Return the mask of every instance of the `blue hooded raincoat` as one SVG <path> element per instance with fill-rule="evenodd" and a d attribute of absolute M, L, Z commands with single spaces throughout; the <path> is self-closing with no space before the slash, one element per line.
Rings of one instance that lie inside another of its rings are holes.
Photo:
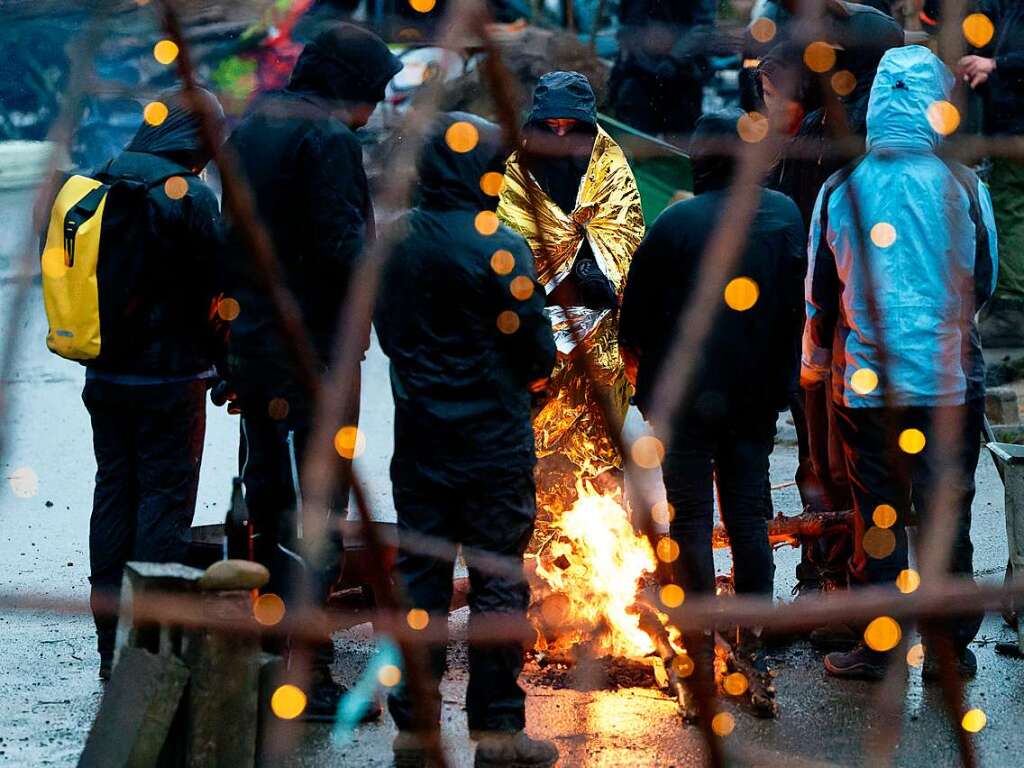
<path fill-rule="evenodd" d="M 889 50 L 881 60 L 870 96 L 867 118 L 867 154 L 829 177 L 818 197 L 812 218 L 805 289 L 807 320 L 803 337 L 802 380 L 806 383 L 824 380 L 831 368 L 834 401 L 853 408 L 882 407 L 880 340 L 888 350 L 888 383 L 896 404 L 903 406 L 957 405 L 984 395 L 984 364 L 974 315 L 993 292 L 997 271 L 997 242 L 991 202 L 987 189 L 971 170 L 936 155 L 941 132 L 950 134 L 959 117 L 949 101 L 954 78 L 942 62 L 925 47 L 911 46 Z M 873 321 L 868 305 L 868 285 L 874 285 L 879 329 Z"/>

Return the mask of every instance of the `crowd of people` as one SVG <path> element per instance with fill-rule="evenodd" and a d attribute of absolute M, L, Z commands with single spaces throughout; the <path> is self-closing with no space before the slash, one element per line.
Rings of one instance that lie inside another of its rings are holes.
<path fill-rule="evenodd" d="M 434 120 L 419 155 L 416 196 L 382 272 L 373 323 L 390 368 L 396 422 L 391 478 L 400 536 L 423 535 L 451 543 L 447 555 L 400 547 L 395 576 L 409 605 L 446 620 L 456 546 L 521 560 L 535 528 L 538 460 L 568 461 L 608 491 L 618 486 L 624 461 L 618 436 L 630 399 L 668 440 L 661 470 L 673 516 L 668 533 L 681 549 L 669 576 L 694 596 L 716 592 L 712 540 L 715 494 L 731 544 L 737 593 L 773 595 L 768 470 L 779 412 L 790 408 L 800 439 L 800 497 L 810 511 L 854 509 L 855 534 L 826 536 L 806 546 L 798 572 L 801 591 L 894 584 L 910 569 L 906 526 L 912 507 L 923 527 L 943 509 L 955 512 L 950 571 L 972 577 L 970 516 L 984 407 L 983 345 L 1019 338 L 1020 176 L 1015 160 L 995 160 L 991 195 L 975 173 L 939 152 L 948 127 L 934 105 L 961 103 L 958 88 L 984 92 L 994 134 L 1015 134 L 1024 87 L 1022 19 L 1015 3 L 988 3 L 996 38 L 949 68 L 925 46 L 905 45 L 901 27 L 879 9 L 831 0 L 815 15 L 790 16 L 792 1 L 774 6 L 772 45 L 758 54 L 747 96 L 766 115 L 782 150 L 754 193 L 755 204 L 701 340 L 684 400 L 666 411 L 658 383 L 672 375 L 689 308 L 701 300 L 715 235 L 729 223 L 734 190 L 743 184 L 737 128 L 750 114 L 739 109 L 703 114 L 676 80 L 691 76 L 688 39 L 636 34 L 617 65 L 612 90 L 646 104 L 670 103 L 646 129 L 690 131 L 693 193 L 645 225 L 637 186 L 624 153 L 598 123 L 594 90 L 578 72 L 551 72 L 540 79 L 517 147 L 500 127 L 474 114 L 446 113 Z M 211 136 L 227 132 L 216 97 L 201 90 L 161 94 L 165 117 L 146 121 L 123 153 L 94 174 L 107 185 L 128 178 L 145 184 L 149 215 L 138 248 L 147 254 L 142 296 L 129 304 L 130 336 L 88 364 L 83 399 L 92 419 L 97 471 L 89 547 L 101 677 L 110 676 L 117 616 L 100 607 L 116 600 L 127 560 L 185 560 L 204 440 L 206 391 L 211 387 L 241 411 L 239 466 L 254 529 L 252 555 L 272 572 L 268 588 L 288 600 L 310 585 L 294 576 L 302 466 L 317 407 L 254 254 L 249 223 L 221 216 L 215 195 L 203 180 Z M 318 371 L 327 372 L 340 333 L 369 343 L 370 329 L 338 326 L 360 257 L 374 237 L 374 211 L 356 132 L 369 118 L 400 65 L 379 37 L 350 24 L 327 26 L 302 50 L 285 89 L 257 97 L 225 142 L 277 258 L 277 276 L 295 300 Z M 521 644 L 471 645 L 466 710 L 480 765 L 550 766 L 558 759 L 554 745 L 526 736 Z M 497 574 L 469 556 L 471 631 L 494 614 L 523 618 L 530 598 L 526 580 Z M 831 626 L 815 631 L 831 676 L 882 679 L 890 654 L 866 646 L 861 627 Z M 423 721 L 401 685 L 387 702 L 399 732 L 394 748 L 396 766 L 426 765 Z M 326 635 L 313 649 L 306 718 L 332 719 L 343 690 L 331 677 L 333 645 Z M 965 676 L 977 667 L 969 648 L 981 617 L 966 615 L 929 629 L 925 642 L 950 642 Z M 324 603 L 343 556 L 338 526 L 330 526 L 332 554 L 311 580 L 314 601 Z M 757 627 L 743 627 L 737 649 L 766 671 L 763 637 Z M 684 638 L 700 675 L 711 675 L 712 648 L 699 637 Z M 892 530 L 896 544 L 882 553 L 865 543 L 879 526 Z M 339 428 L 358 425 L 358 381 L 352 392 Z M 437 684 L 446 664 L 444 647 L 435 647 L 429 664 Z M 808 53 L 820 44 L 830 64 L 819 68 Z M 343 516 L 347 493 L 342 488 L 332 516 Z M 428 711 L 441 716 L 435 684 Z M 637 29 L 657 19 L 640 9 Z"/>

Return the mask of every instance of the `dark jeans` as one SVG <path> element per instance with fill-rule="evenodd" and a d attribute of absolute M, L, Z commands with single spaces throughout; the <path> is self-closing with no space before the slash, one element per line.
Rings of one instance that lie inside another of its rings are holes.
<path fill-rule="evenodd" d="M 804 507 L 813 511 L 838 511 L 852 508 L 852 499 L 843 446 L 836 419 L 835 408 L 831 400 L 831 387 L 826 379 L 825 385 L 809 390 L 802 390 L 791 397 L 791 409 L 798 436 L 799 465 L 796 480 Z M 824 581 L 843 584 L 847 581 L 848 563 L 852 548 L 851 537 L 845 533 L 823 535 L 801 546 L 801 560 L 796 569 L 797 578 L 804 585 L 822 587 Z"/>
<path fill-rule="evenodd" d="M 521 560 L 532 534 L 536 510 L 533 472 L 527 469 L 522 474 L 469 488 L 452 489 L 392 474 L 394 499 L 398 517 L 400 550 L 397 562 L 398 573 L 411 606 L 427 610 L 436 626 L 445 626 L 453 589 L 452 583 L 456 544 Z M 521 641 L 476 645 L 471 641 L 477 628 L 487 629 L 489 617 L 496 615 L 525 620 L 530 591 L 524 576 L 497 575 L 478 568 L 471 551 L 465 553 L 470 582 L 469 603 L 470 613 L 469 683 L 465 700 L 470 730 L 517 731 L 525 726 L 525 693 L 517 681 L 523 665 L 523 647 Z M 415 727 L 414 706 L 404 685 L 389 698 L 388 707 L 400 731 Z M 450 541 L 450 549 L 445 557 L 427 556 L 405 549 L 403 540 L 413 533 Z M 430 655 L 433 678 L 431 709 L 439 718 L 440 702 L 437 687 L 446 666 L 446 647 L 433 646 Z"/>
<path fill-rule="evenodd" d="M 97 468 L 90 534 L 91 597 L 101 658 L 108 659 L 113 655 L 117 616 L 100 610 L 103 603 L 118 600 L 124 564 L 131 560 L 154 562 L 179 562 L 185 560 L 190 543 L 205 431 L 205 380 L 155 385 L 126 385 L 97 380 L 87 380 L 82 397 L 91 419 Z"/>
<path fill-rule="evenodd" d="M 855 581 L 865 584 L 893 584 L 900 572 L 908 567 L 909 550 L 905 521 L 912 502 L 922 529 L 936 512 L 934 508 L 943 461 L 936 423 L 957 426 L 955 443 L 951 448 L 948 483 L 945 487 L 956 513 L 956 526 L 951 551 L 950 572 L 973 578 L 973 547 L 970 534 L 972 503 L 975 491 L 974 479 L 980 452 L 980 443 L 984 414 L 984 401 L 980 399 L 958 407 L 921 407 L 896 409 L 835 407 L 844 440 L 853 494 L 856 527 L 852 574 Z M 897 520 L 891 529 L 895 537 L 895 549 L 885 557 L 876 557 L 863 549 L 864 534 L 873 527 L 873 511 L 881 504 L 888 504 L 896 510 Z M 980 627 L 982 615 L 966 614 L 946 624 L 957 646 L 964 647 L 971 641 Z M 908 428 L 916 428 L 926 436 L 925 449 L 916 455 L 905 454 L 897 445 L 899 433 Z"/>
<path fill-rule="evenodd" d="M 714 594 L 715 572 L 712 548 L 714 517 L 714 484 L 717 483 L 721 516 L 731 543 L 735 586 L 737 593 L 771 594 L 773 585 L 773 561 L 767 530 L 765 487 L 768 481 L 769 457 L 773 449 L 775 413 L 750 422 L 709 428 L 685 425 L 677 430 L 662 467 L 668 501 L 676 511 L 669 533 L 680 546 L 680 555 L 675 565 L 677 577 L 684 589 L 693 593 Z"/>

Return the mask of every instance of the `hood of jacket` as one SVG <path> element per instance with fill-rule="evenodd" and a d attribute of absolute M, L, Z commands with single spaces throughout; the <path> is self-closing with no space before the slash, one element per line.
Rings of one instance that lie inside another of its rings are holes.
<path fill-rule="evenodd" d="M 225 117 L 222 106 L 214 95 L 208 91 L 197 87 L 189 98 L 181 89 L 177 88 L 163 92 L 156 99 L 167 107 L 168 113 L 165 119 L 155 126 L 144 121 L 125 150 L 131 152 L 158 155 L 168 158 L 189 169 L 202 169 L 211 159 L 210 152 L 203 141 L 200 121 L 195 109 L 200 109 L 213 121 L 218 140 L 223 140 L 225 129 Z"/>
<path fill-rule="evenodd" d="M 478 116 L 462 112 L 452 112 L 441 115 L 435 123 L 418 161 L 418 200 L 420 206 L 437 210 L 493 210 L 497 208 L 499 198 L 484 191 L 483 177 L 486 173 L 495 172 L 503 175 L 508 151 L 500 127 Z M 468 151 L 456 151 L 470 144 Z"/>
<path fill-rule="evenodd" d="M 556 71 L 548 73 L 541 77 L 534 91 L 532 107 L 527 117 L 527 123 L 532 123 L 548 119 L 565 118 L 575 119 L 591 126 L 596 126 L 597 122 L 596 98 L 589 82 L 585 76 L 576 71 Z"/>
<path fill-rule="evenodd" d="M 386 85 L 402 68 L 400 61 L 377 35 L 349 23 L 338 23 L 326 27 L 304 48 L 297 61 L 288 86 L 289 91 L 311 93 L 329 100 L 368 103 L 378 103 L 384 99 Z"/>
<path fill-rule="evenodd" d="M 695 125 L 688 150 L 691 161 L 694 194 L 698 194 L 728 187 L 735 173 L 736 159 L 734 152 L 737 124 L 744 114 L 739 108 L 703 114 Z"/>
<path fill-rule="evenodd" d="M 882 57 L 871 91 L 866 120 L 868 149 L 934 150 L 942 138 L 932 125 L 932 120 L 942 120 L 942 112 L 935 106 L 937 102 L 948 102 L 955 80 L 946 66 L 929 50 L 921 46 L 913 45 L 890 50 Z"/>

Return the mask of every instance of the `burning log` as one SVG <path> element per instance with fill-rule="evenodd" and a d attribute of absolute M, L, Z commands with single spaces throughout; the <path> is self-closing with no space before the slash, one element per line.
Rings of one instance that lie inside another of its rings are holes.
<path fill-rule="evenodd" d="M 804 540 L 817 538 L 829 532 L 844 530 L 853 530 L 852 509 L 832 512 L 806 512 L 791 516 L 777 515 L 768 524 L 769 540 L 773 546 L 785 545 L 798 546 Z M 730 547 L 730 543 L 724 527 L 719 525 L 713 531 L 713 547 L 717 549 Z"/>
<path fill-rule="evenodd" d="M 664 685 L 676 699 L 680 716 L 689 721 L 696 719 L 698 712 L 697 703 L 687 686 L 682 681 L 694 672 L 694 664 L 688 655 L 676 651 L 665 626 L 657 612 L 649 606 L 638 602 L 635 609 L 639 617 L 639 628 L 649 635 L 655 647 L 655 651 L 663 666 L 666 680 Z"/>

